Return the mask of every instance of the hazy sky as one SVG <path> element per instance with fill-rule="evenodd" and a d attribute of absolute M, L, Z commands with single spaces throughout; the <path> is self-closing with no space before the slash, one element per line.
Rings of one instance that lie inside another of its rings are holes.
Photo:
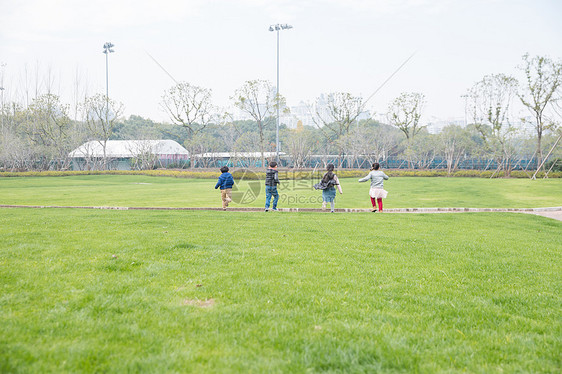
<path fill-rule="evenodd" d="M 125 104 L 127 114 L 137 114 L 157 120 L 168 120 L 160 108 L 161 95 L 174 83 L 149 56 L 148 51 L 175 79 L 212 89 L 215 104 L 229 106 L 229 96 L 247 80 L 258 79 L 276 80 L 276 34 L 268 31 L 269 24 L 288 23 L 295 27 L 280 33 L 280 90 L 290 105 L 313 100 L 322 93 L 342 91 L 367 97 L 412 53 L 417 53 L 404 67 L 367 105 L 371 111 L 384 114 L 390 100 L 405 91 L 423 92 L 427 97 L 426 118 L 464 117 L 464 104 L 460 96 L 487 73 L 520 74 L 516 68 L 525 52 L 562 59 L 562 0 L 275 0 L 0 0 L 0 63 L 5 63 L 4 72 L 5 100 L 22 100 L 25 89 L 25 70 L 28 77 L 35 76 L 37 68 L 43 78 L 50 72 L 53 91 L 70 103 L 77 87 L 91 94 L 105 92 L 105 57 L 102 46 L 107 41 L 115 44 L 115 52 L 109 55 L 109 95 Z"/>

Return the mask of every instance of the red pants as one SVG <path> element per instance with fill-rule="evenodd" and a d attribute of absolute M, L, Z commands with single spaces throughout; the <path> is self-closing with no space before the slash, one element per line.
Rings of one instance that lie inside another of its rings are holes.
<path fill-rule="evenodd" d="M 371 197 L 371 200 L 373 208 L 376 208 L 376 203 L 378 203 L 378 210 L 381 211 L 383 210 L 383 207 L 382 198 L 374 199 L 376 198 Z"/>

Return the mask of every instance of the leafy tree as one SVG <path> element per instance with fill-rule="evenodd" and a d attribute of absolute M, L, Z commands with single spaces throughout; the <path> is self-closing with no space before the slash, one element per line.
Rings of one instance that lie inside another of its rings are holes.
<path fill-rule="evenodd" d="M 33 167 L 32 161 L 35 156 L 33 145 L 25 133 L 25 129 L 27 121 L 28 113 L 25 108 L 14 102 L 13 103 L 4 105 L 3 122 L 3 126 L 0 141 L 0 170 L 17 171 L 22 171 L 31 170 Z"/>
<path fill-rule="evenodd" d="M 173 140 L 180 144 L 184 144 L 189 138 L 188 132 L 187 132 L 186 128 L 173 124 L 164 123 L 157 124 L 157 131 L 161 134 L 162 139 L 168 139 Z"/>
<path fill-rule="evenodd" d="M 34 99 L 27 109 L 25 127 L 25 133 L 37 150 L 43 160 L 43 168 L 49 168 L 54 165 L 57 168 L 67 168 L 69 164 L 69 159 L 67 156 L 70 151 L 72 136 L 71 132 L 73 128 L 72 122 L 68 116 L 69 106 L 61 103 L 59 96 L 52 94 L 44 94 Z"/>
<path fill-rule="evenodd" d="M 140 139 L 153 140 L 163 139 L 163 133 L 160 129 L 159 124 L 147 118 L 146 119 L 137 115 L 130 115 L 129 118 L 122 121 L 117 122 L 113 133 L 111 137 L 112 140 L 138 140 Z"/>

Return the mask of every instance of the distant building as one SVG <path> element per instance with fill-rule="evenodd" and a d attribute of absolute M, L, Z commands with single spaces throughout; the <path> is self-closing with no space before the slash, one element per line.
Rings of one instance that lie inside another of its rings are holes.
<path fill-rule="evenodd" d="M 110 140 L 106 142 L 104 155 L 103 141 L 91 141 L 83 144 L 68 154 L 72 161 L 72 166 L 73 170 L 91 170 L 104 169 L 117 170 L 148 169 L 158 167 L 166 167 L 172 165 L 182 166 L 188 163 L 189 159 L 189 153 L 186 149 L 176 142 L 172 140 Z"/>
<path fill-rule="evenodd" d="M 437 134 L 441 132 L 444 127 L 451 125 L 456 125 L 462 127 L 466 127 L 466 119 L 463 117 L 458 117 L 443 119 L 435 117 L 431 117 L 426 123 L 427 127 L 427 131 L 432 134 Z"/>
<path fill-rule="evenodd" d="M 324 119 L 330 118 L 328 103 L 329 102 L 326 96 L 323 94 L 319 97 L 318 101 L 311 105 L 301 101 L 298 105 L 292 106 L 290 108 L 290 114 L 281 116 L 280 122 L 286 124 L 288 128 L 296 128 L 299 121 L 301 121 L 304 126 L 308 126 L 315 127 L 323 124 L 318 116 L 318 112 Z M 369 119 L 372 117 L 368 110 L 360 113 L 357 119 L 357 121 Z"/>
<path fill-rule="evenodd" d="M 316 102 L 309 104 L 302 101 L 293 106 L 289 106 L 289 113 L 280 112 L 280 117 L 279 122 L 291 129 L 295 129 L 299 121 L 305 126 L 309 126 L 314 127 L 318 125 L 322 125 L 322 121 L 319 120 L 318 113 L 325 119 L 330 118 L 328 103 L 329 105 L 329 99 L 327 95 L 321 94 Z M 233 108 L 233 120 L 255 120 L 252 116 L 238 108 Z M 369 110 L 361 112 L 357 119 L 358 121 L 372 118 Z M 267 109 L 262 105 L 260 105 L 260 110 L 263 114 Z M 271 116 L 276 117 L 276 111 L 273 111 Z"/>

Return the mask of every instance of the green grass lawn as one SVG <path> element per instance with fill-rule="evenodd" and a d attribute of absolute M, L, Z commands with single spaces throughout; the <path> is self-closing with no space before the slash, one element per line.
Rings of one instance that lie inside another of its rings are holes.
<path fill-rule="evenodd" d="M 0 204 L 19 205 L 121 206 L 208 207 L 221 207 L 219 190 L 214 190 L 215 180 L 185 179 L 162 177 L 104 175 L 100 176 L 0 178 Z M 390 192 L 384 204 L 386 208 L 451 207 L 496 208 L 521 208 L 562 206 L 562 179 L 544 179 L 533 181 L 526 179 L 439 178 L 399 177 L 385 182 L 385 188 Z M 319 207 L 321 203 L 321 192 L 313 189 L 313 180 L 298 181 L 284 181 L 280 188 L 280 207 Z M 343 195 L 337 195 L 336 208 L 370 208 L 369 183 L 359 183 L 353 178 L 342 178 Z M 263 182 L 253 181 L 240 183 L 238 193 L 256 190 L 257 198 L 242 204 L 234 202 L 232 206 L 260 207 L 264 205 L 265 196 Z"/>
<path fill-rule="evenodd" d="M 562 222 L 532 215 L 501 213 L 441 214 L 345 214 L 291 213 L 276 214 L 210 211 L 115 211 L 36 209 L 1 209 L 0 216 L 0 373 L 56 372 L 247 373 L 306 372 L 469 373 L 560 372 L 562 345 Z M 120 205 L 206 205 L 216 197 L 211 190 L 207 201 L 194 199 L 191 188 L 207 192 L 210 182 L 136 177 L 1 180 L 3 203 L 115 204 Z M 452 187 L 484 185 L 485 205 L 509 204 L 516 200 L 508 193 L 530 184 L 533 190 L 561 187 L 559 182 L 504 181 L 513 186 L 494 193 L 495 201 L 486 196 L 499 181 L 445 180 Z M 410 193 L 425 185 L 436 188 L 433 180 L 397 179 L 388 183 L 388 191 L 407 200 L 408 204 L 394 202 L 395 206 L 418 205 L 424 193 Z M 368 187 L 346 181 L 345 190 L 362 197 Z M 537 193 L 543 205 L 554 205 L 545 193 Z M 21 195 L 8 193 L 16 187 L 29 192 Z M 64 201 L 59 195 L 80 201 Z M 149 180 L 153 185 L 134 185 Z"/>

